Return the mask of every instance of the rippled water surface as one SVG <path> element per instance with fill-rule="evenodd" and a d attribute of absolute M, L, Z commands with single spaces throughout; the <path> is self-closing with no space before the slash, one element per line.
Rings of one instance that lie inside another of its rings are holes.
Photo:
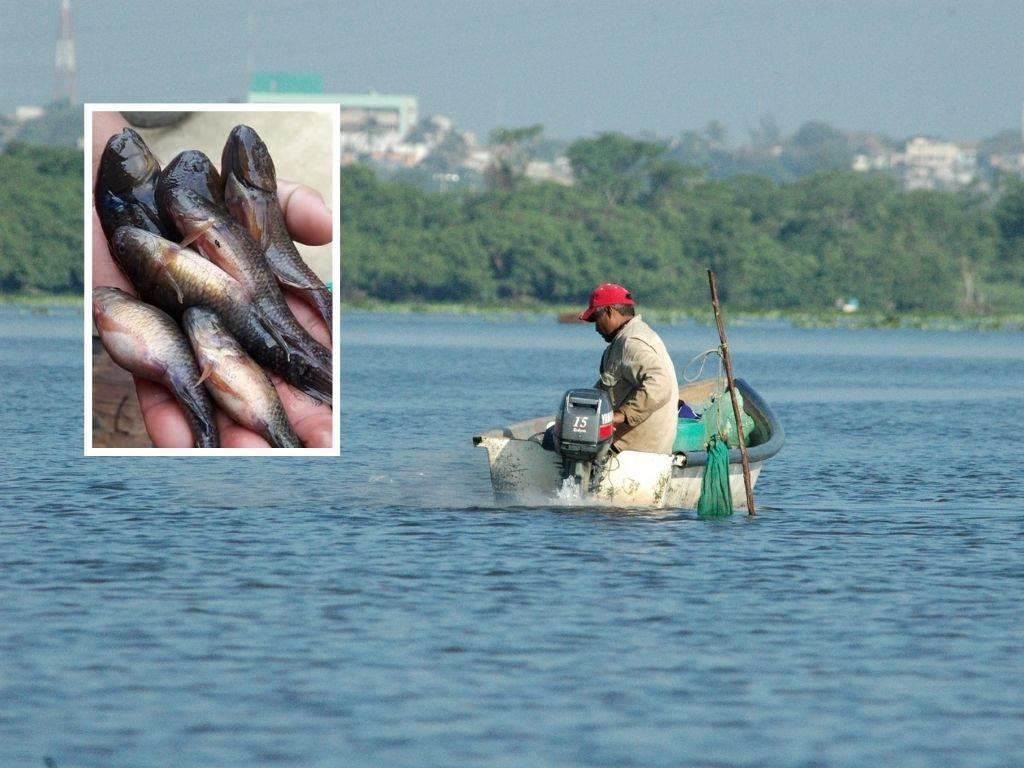
<path fill-rule="evenodd" d="M 1016 766 L 1024 764 L 1024 515 L 1022 508 L 1024 340 L 1020 333 L 804 330 L 775 325 L 736 326 L 730 336 L 736 367 L 773 405 L 787 428 L 788 444 L 760 475 L 759 517 L 700 522 L 690 510 L 660 515 L 579 507 L 505 509 L 492 502 L 484 454 L 469 441 L 476 431 L 551 411 L 562 390 L 591 383 L 603 343 L 587 326 L 559 326 L 548 319 L 344 314 L 342 459 L 83 459 L 80 314 L 42 316 L 0 308 L 0 429 L 0 766 L 653 766 Z M 711 328 L 686 323 L 661 329 L 678 366 L 716 342 Z"/>

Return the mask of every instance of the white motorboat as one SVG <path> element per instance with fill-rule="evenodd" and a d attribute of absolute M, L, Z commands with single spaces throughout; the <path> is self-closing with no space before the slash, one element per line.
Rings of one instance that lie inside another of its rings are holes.
<path fill-rule="evenodd" d="M 702 478 L 708 455 L 704 450 L 661 454 L 627 451 L 607 454 L 589 492 L 583 491 L 588 499 L 618 507 L 695 508 L 700 496 Z M 567 480 L 562 457 L 550 447 L 545 447 L 544 434 L 555 418 L 548 416 L 531 419 L 473 436 L 473 443 L 487 451 L 492 486 L 499 502 L 527 505 L 549 504 L 565 493 Z M 784 431 L 778 419 L 760 395 L 742 379 L 735 379 L 737 390 L 743 397 L 743 410 L 755 423 L 747 440 L 752 482 L 756 482 L 764 464 L 780 450 L 784 441 Z M 740 449 L 729 450 L 729 477 L 734 509 L 746 508 Z M 723 388 L 721 379 L 705 379 L 680 387 L 680 401 L 699 404 Z"/>

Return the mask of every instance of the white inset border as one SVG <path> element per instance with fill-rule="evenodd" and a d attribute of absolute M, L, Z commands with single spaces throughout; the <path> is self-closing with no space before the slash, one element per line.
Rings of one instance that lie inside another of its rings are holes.
<path fill-rule="evenodd" d="M 300 456 L 307 457 L 340 455 L 340 319 L 338 293 L 340 286 L 341 201 L 340 184 L 340 109 L 338 104 L 210 103 L 89 103 L 84 105 L 83 231 L 84 251 L 83 326 L 84 383 L 84 456 Z M 188 448 L 112 448 L 94 447 L 92 439 L 93 372 L 92 361 L 92 309 L 93 271 L 92 267 L 93 161 L 93 114 L 97 112 L 120 112 L 124 111 L 223 112 L 239 113 L 239 123 L 247 113 L 282 112 L 296 113 L 309 112 L 325 114 L 329 117 L 332 132 L 331 149 L 331 211 L 332 215 L 331 270 L 333 310 L 332 315 L 332 448 L 220 448 L 210 449 Z"/>

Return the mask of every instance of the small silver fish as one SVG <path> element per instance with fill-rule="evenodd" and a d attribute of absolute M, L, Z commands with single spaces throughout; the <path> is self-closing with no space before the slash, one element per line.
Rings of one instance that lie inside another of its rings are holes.
<path fill-rule="evenodd" d="M 292 354 L 301 354 L 316 371 L 316 375 L 328 382 L 328 393 L 332 376 L 331 350 L 320 343 L 301 325 L 288 306 L 276 278 L 268 265 L 264 253 L 240 224 L 232 219 L 227 211 L 182 185 L 173 178 L 162 174 L 157 184 L 157 199 L 162 208 L 185 238 L 183 245 L 192 243 L 199 252 L 240 283 L 249 294 L 253 302 L 274 327 L 275 333 L 287 343 Z"/>
<path fill-rule="evenodd" d="M 274 447 L 290 448 L 303 446 L 290 424 L 275 387 L 258 364 L 244 351 L 216 314 L 207 309 L 192 307 L 184 312 L 183 325 L 202 373 L 201 378 L 215 401 L 234 421 L 261 435 Z"/>
<path fill-rule="evenodd" d="M 120 133 L 111 137 L 104 148 L 98 167 L 95 188 L 95 206 L 105 235 L 109 239 L 119 226 L 133 225 L 167 237 L 173 235 L 173 229 L 158 210 L 155 199 L 157 179 L 161 171 L 160 165 L 139 134 L 130 128 L 124 128 Z"/>
<path fill-rule="evenodd" d="M 178 318 L 187 307 L 200 306 L 214 311 L 234 336 L 255 360 L 315 399 L 330 405 L 332 395 L 331 368 L 317 356 L 310 356 L 304 348 L 294 345 L 266 315 L 240 283 L 215 265 L 194 252 L 138 228 L 122 227 L 112 237 L 111 250 L 115 261 L 144 298 Z"/>
<path fill-rule="evenodd" d="M 281 284 L 297 293 L 316 308 L 326 324 L 328 331 L 332 329 L 332 295 L 327 287 L 302 259 L 289 234 L 278 198 L 275 166 L 266 146 L 254 129 L 245 125 L 238 125 L 232 130 L 222 152 L 222 174 L 224 182 L 224 200 L 233 218 L 245 227 L 252 238 L 264 251 L 268 264 Z"/>
<path fill-rule="evenodd" d="M 222 178 L 207 155 L 197 150 L 186 150 L 175 156 L 166 166 L 160 174 L 166 176 L 174 185 L 188 189 L 217 206 L 224 207 Z"/>
<path fill-rule="evenodd" d="M 112 359 L 123 368 L 136 375 L 166 387 L 181 405 L 191 428 L 197 448 L 219 447 L 219 439 L 212 402 L 200 381 L 200 374 L 188 342 L 172 318 L 164 312 L 116 288 L 102 287 L 93 290 L 93 317 L 102 343 Z"/>

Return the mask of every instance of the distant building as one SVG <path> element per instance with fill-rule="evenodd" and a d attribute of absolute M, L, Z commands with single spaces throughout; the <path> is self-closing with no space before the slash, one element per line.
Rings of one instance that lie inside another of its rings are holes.
<path fill-rule="evenodd" d="M 418 120 L 418 105 L 416 97 L 405 95 L 370 94 L 336 94 L 334 98 L 339 102 L 341 111 L 341 126 L 343 132 L 392 133 L 399 139 L 404 138 L 411 128 Z"/>
<path fill-rule="evenodd" d="M 418 120 L 418 102 L 415 96 L 379 94 L 324 93 L 321 75 L 294 73 L 255 73 L 251 79 L 248 101 L 254 103 L 339 103 L 343 154 L 348 153 L 375 155 L 407 154 L 400 149 L 401 143 Z"/>
<path fill-rule="evenodd" d="M 892 162 L 890 156 L 881 152 L 880 154 L 859 154 L 855 155 L 852 165 L 852 170 L 860 172 L 888 170 L 891 166 Z"/>
<path fill-rule="evenodd" d="M 977 172 L 977 151 L 975 146 L 934 140 L 922 137 L 917 137 L 907 142 L 904 153 L 893 156 L 893 166 L 900 175 L 907 190 L 924 189 L 938 189 L 955 190 L 968 185 L 975 179 Z"/>
<path fill-rule="evenodd" d="M 1024 153 L 1006 153 L 1004 154 L 994 154 L 989 157 L 989 166 L 994 171 L 1000 173 L 1019 175 L 1024 175 Z"/>
<path fill-rule="evenodd" d="M 41 118 L 45 115 L 45 111 L 44 107 L 38 106 L 16 106 L 14 117 L 16 121 L 20 123 Z"/>
<path fill-rule="evenodd" d="M 916 137 L 906 142 L 903 152 L 891 152 L 881 145 L 866 147 L 866 151 L 854 156 L 852 170 L 860 172 L 878 171 L 890 173 L 898 178 L 906 190 L 957 190 L 973 183 L 978 179 L 978 156 L 976 143 L 968 142 L 961 143 L 941 141 L 923 137 Z"/>
<path fill-rule="evenodd" d="M 550 181 L 567 186 L 573 186 L 574 179 L 570 162 L 566 157 L 560 156 L 553 162 L 534 160 L 528 162 L 525 171 L 526 177 L 534 181 Z"/>
<path fill-rule="evenodd" d="M 322 76 L 314 73 L 263 72 L 252 75 L 247 99 L 251 103 L 337 103 L 340 108 L 341 165 L 367 161 L 395 170 L 424 167 L 438 187 L 444 188 L 482 177 L 495 160 L 492 148 L 479 146 L 475 134 L 458 130 L 451 118 L 441 115 L 430 115 L 420 119 L 417 98 L 409 95 L 368 93 L 362 94 L 324 92 Z M 558 157 L 552 162 L 533 160 L 524 168 L 526 177 L 539 181 L 547 180 L 571 185 L 573 180 L 570 164 L 565 157 Z"/>
<path fill-rule="evenodd" d="M 487 169 L 494 160 L 494 155 L 489 147 L 472 147 L 469 152 L 463 164 L 468 169 L 481 174 L 485 173 Z"/>

